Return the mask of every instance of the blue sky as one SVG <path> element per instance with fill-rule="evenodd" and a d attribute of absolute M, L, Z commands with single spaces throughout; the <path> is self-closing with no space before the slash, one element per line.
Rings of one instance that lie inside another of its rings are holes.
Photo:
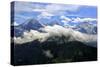
<path fill-rule="evenodd" d="M 14 12 L 15 10 L 14 19 L 14 24 L 17 25 L 18 25 L 22 23 L 31 18 L 34 18 L 42 22 L 43 23 L 49 23 L 53 21 L 61 22 L 62 23 L 66 25 L 67 24 L 71 22 L 77 23 L 77 22 L 92 21 L 97 21 L 97 7 L 95 6 L 91 6 L 75 5 L 59 4 L 44 3 L 28 2 L 17 2 L 16 0 L 15 4 L 14 8 L 15 6 Z"/>

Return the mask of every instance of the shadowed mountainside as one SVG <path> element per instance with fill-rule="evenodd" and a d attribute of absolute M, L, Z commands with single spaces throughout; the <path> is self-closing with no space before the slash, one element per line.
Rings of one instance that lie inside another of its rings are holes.
<path fill-rule="evenodd" d="M 73 62 L 86 61 L 93 61 L 97 60 L 97 48 L 89 46 L 87 46 L 81 42 L 77 41 L 72 41 L 65 43 L 59 43 L 58 45 L 58 43 L 54 41 L 55 42 L 51 41 L 53 42 L 46 41 L 42 43 L 41 43 L 37 40 L 35 40 L 35 41 L 22 44 L 17 44 L 12 43 L 12 45 L 14 44 L 14 55 L 12 59 L 13 59 L 12 62 L 14 65 L 25 65 L 36 64 L 40 64 L 55 63 L 69 62 Z M 44 51 L 48 51 L 49 50 L 51 55 L 53 55 L 53 57 L 49 58 L 51 57 L 46 56 L 46 53 L 45 55 Z"/>

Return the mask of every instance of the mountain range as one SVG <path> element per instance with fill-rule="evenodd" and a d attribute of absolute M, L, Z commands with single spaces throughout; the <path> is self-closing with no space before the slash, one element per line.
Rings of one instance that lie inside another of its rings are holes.
<path fill-rule="evenodd" d="M 31 19 L 29 19 L 23 23 L 17 26 L 12 25 L 11 28 L 11 32 L 12 34 L 13 32 L 12 37 L 15 36 L 17 37 L 22 35 L 24 31 L 30 31 L 31 29 L 41 31 L 40 28 L 42 28 L 46 26 L 60 25 L 61 26 L 66 27 L 66 26 L 64 26 L 60 23 L 56 21 L 51 21 L 53 22 L 46 24 L 48 23 L 44 24 L 38 20 L 37 20 L 33 18 Z M 83 33 L 90 34 L 97 34 L 97 25 L 94 25 L 89 22 L 81 22 L 83 23 L 78 23 L 75 25 L 76 24 L 67 26 L 67 28 L 68 28 L 68 27 Z"/>

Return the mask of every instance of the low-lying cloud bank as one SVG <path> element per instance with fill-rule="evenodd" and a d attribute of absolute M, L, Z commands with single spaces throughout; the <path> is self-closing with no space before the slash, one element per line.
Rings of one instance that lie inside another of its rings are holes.
<path fill-rule="evenodd" d="M 29 31 L 24 32 L 22 36 L 20 37 L 14 37 L 14 43 L 19 44 L 21 44 L 29 42 L 36 40 L 41 41 L 39 42 L 44 42 L 48 40 L 49 41 L 57 41 L 59 43 L 71 41 L 81 41 L 81 42 L 89 44 L 90 42 L 90 47 L 92 42 L 96 42 L 97 40 L 97 35 L 91 35 L 82 33 L 78 31 L 76 31 L 70 28 L 65 28 L 61 26 L 57 25 L 53 25 L 55 26 L 47 26 L 43 28 L 40 29 L 44 32 L 40 32 L 36 30 L 31 30 L 28 32 Z M 97 46 L 95 45 L 91 45 L 95 47 Z M 63 36 L 63 41 L 62 39 Z"/>

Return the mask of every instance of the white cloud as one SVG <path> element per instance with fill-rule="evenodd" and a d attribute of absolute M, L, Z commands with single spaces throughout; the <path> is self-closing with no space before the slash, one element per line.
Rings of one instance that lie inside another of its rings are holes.
<path fill-rule="evenodd" d="M 63 16 L 60 16 L 61 22 L 63 22 L 64 25 L 67 25 L 71 20 L 72 19 L 65 16 L 61 15 Z"/>
<path fill-rule="evenodd" d="M 71 19 L 65 16 L 62 16 L 59 18 L 69 22 L 70 20 L 71 22 Z"/>
<path fill-rule="evenodd" d="M 78 23 L 85 22 L 90 22 L 90 23 L 94 21 L 98 22 L 97 21 L 97 19 L 95 18 L 79 18 L 81 17 L 74 18 L 70 18 L 62 15 L 61 17 L 60 15 L 61 22 L 65 23 L 63 24 L 65 25 L 70 22 Z"/>
<path fill-rule="evenodd" d="M 46 16 L 48 17 L 48 15 L 46 15 L 44 16 L 43 14 L 44 12 L 52 15 L 52 16 L 57 15 L 64 15 L 64 14 L 68 12 L 66 11 L 70 11 L 73 12 L 78 10 L 80 6 L 73 5 L 75 6 L 71 5 L 66 5 L 52 4 L 48 4 L 50 5 L 46 5 L 44 8 L 38 9 L 39 8 L 32 10 L 35 11 L 42 13 L 38 16 L 41 16 L 42 18 L 46 18 Z M 51 17 L 50 15 L 49 18 Z"/>
<path fill-rule="evenodd" d="M 73 21 L 71 21 L 77 23 L 80 22 L 81 19 L 78 17 L 76 18 L 72 18 Z"/>
<path fill-rule="evenodd" d="M 97 21 L 97 19 L 93 18 L 85 18 L 81 20 L 81 21 L 85 22 L 86 20 L 86 22 Z"/>
<path fill-rule="evenodd" d="M 14 4 L 15 2 L 14 8 L 15 6 L 15 12 L 31 12 L 36 10 L 37 11 L 42 10 L 44 7 L 44 5 L 36 3 L 30 2 L 21 2 L 15 1 Z"/>
<path fill-rule="evenodd" d="M 80 22 L 90 22 L 97 21 L 97 19 L 95 18 L 82 18 L 76 17 L 78 18 L 73 18 L 72 22 L 77 22 L 75 23 Z"/>
<path fill-rule="evenodd" d="M 50 19 L 52 19 L 50 18 L 54 15 L 47 12 L 41 12 L 41 14 L 37 16 L 39 20 L 40 19 L 43 18 Z"/>
<path fill-rule="evenodd" d="M 50 50 L 44 50 L 43 52 L 45 55 L 46 56 L 50 58 L 53 58 L 53 53 L 52 55 Z"/>
<path fill-rule="evenodd" d="M 62 22 L 64 26 L 71 26 L 67 23 L 69 23 L 69 21 L 63 20 L 60 21 Z"/>
<path fill-rule="evenodd" d="M 20 2 L 16 1 L 15 4 L 15 12 L 18 12 L 25 11 L 23 12 L 28 11 L 29 12 L 33 10 L 32 6 L 33 6 L 31 2 Z"/>
<path fill-rule="evenodd" d="M 30 30 L 30 32 L 25 32 L 22 37 L 14 37 L 14 42 L 18 44 L 20 44 L 33 41 L 37 39 L 38 40 L 41 42 L 43 42 L 47 40 L 49 37 L 52 41 L 53 38 L 53 41 L 56 41 L 61 43 L 62 41 L 61 37 L 64 36 L 65 38 L 64 37 L 65 42 L 72 41 L 77 41 L 75 40 L 80 41 L 84 43 L 96 42 L 97 40 L 97 35 L 94 35 L 84 34 L 78 31 L 76 31 L 72 29 L 68 28 L 64 28 L 64 27 L 57 25 L 53 25 L 55 26 L 47 26 L 41 29 L 41 30 L 45 31 L 45 33 L 34 30 Z M 58 36 L 58 39 L 57 37 L 55 38 L 53 37 Z M 96 46 L 95 44 L 94 46 Z"/>
<path fill-rule="evenodd" d="M 45 9 L 41 9 L 37 8 L 35 9 L 33 9 L 33 11 L 38 12 L 45 12 Z"/>
<path fill-rule="evenodd" d="M 66 23 L 71 21 L 71 18 L 69 18 L 65 16 L 60 16 L 60 19 L 63 20 L 61 21 L 65 23 L 66 21 Z"/>
<path fill-rule="evenodd" d="M 67 21 L 63 20 L 60 21 L 63 22 L 65 25 Z"/>
<path fill-rule="evenodd" d="M 69 11 L 73 11 L 71 12 L 76 11 L 78 10 L 80 6 L 76 5 L 71 5 L 59 4 L 49 4 L 51 5 L 47 5 L 45 8 L 45 10 L 51 13 L 58 13 L 56 12 L 60 13 L 58 12 Z"/>

